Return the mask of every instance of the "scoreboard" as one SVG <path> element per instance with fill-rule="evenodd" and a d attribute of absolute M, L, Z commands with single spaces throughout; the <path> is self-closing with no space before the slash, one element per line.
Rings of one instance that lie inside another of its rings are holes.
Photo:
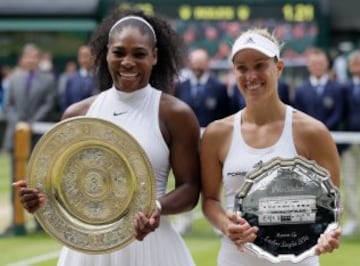
<path fill-rule="evenodd" d="M 246 21 L 258 18 L 272 18 L 277 20 L 281 20 L 289 22 L 311 22 L 316 20 L 318 9 L 317 1 L 288 1 L 274 0 L 272 1 L 265 1 L 258 3 L 250 1 L 238 1 L 242 4 L 234 4 L 235 1 L 231 1 L 231 4 L 224 4 L 224 2 L 220 2 L 216 4 L 198 4 L 194 1 L 190 4 L 164 3 L 157 3 L 157 1 L 152 1 L 142 2 L 132 1 L 136 6 L 148 14 L 152 14 L 156 13 L 165 15 L 169 17 L 184 20 L 231 20 Z M 125 6 L 129 4 L 121 4 L 118 6 Z"/>

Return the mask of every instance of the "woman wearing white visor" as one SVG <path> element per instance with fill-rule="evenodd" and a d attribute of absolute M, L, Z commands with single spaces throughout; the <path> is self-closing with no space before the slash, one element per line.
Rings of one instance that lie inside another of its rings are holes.
<path fill-rule="evenodd" d="M 277 90 L 278 79 L 283 71 L 284 63 L 280 58 L 280 45 L 274 36 L 264 29 L 252 29 L 240 35 L 232 47 L 231 60 L 236 81 L 246 102 L 246 107 L 235 114 L 226 118 L 211 123 L 206 129 L 202 138 L 201 153 L 203 195 L 202 200 L 203 211 L 208 220 L 223 233 L 218 259 L 218 266 L 253 266 L 273 265 L 269 261 L 259 258 L 251 253 L 244 247 L 245 243 L 255 241 L 259 228 L 250 226 L 247 221 L 233 213 L 235 192 L 243 185 L 245 174 L 275 157 L 290 158 L 300 155 L 308 159 L 313 160 L 330 172 L 334 185 L 339 186 L 339 159 L 335 144 L 328 130 L 322 123 L 307 115 L 283 103 L 279 98 Z M 318 254 L 330 252 L 339 247 L 340 229 L 335 229 L 321 235 L 315 248 L 316 255 L 307 257 L 295 265 L 314 266 L 319 265 Z M 283 261 L 277 264 L 282 266 L 295 264 L 289 261 Z M 225 204 L 221 203 L 221 188 L 225 196 Z"/>

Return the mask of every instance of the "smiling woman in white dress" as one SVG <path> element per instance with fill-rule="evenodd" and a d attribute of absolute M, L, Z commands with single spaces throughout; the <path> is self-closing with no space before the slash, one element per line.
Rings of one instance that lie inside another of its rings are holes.
<path fill-rule="evenodd" d="M 195 116 L 189 107 L 177 99 L 161 91 L 171 90 L 178 72 L 182 65 L 183 54 L 178 37 L 167 22 L 157 17 L 147 16 L 138 11 L 121 12 L 116 10 L 105 19 L 94 34 L 90 43 L 98 76 L 101 93 L 69 107 L 63 115 L 63 119 L 81 115 L 105 119 L 119 125 L 133 136 L 140 144 L 145 151 L 155 172 L 157 189 L 157 207 L 149 217 L 137 212 L 135 219 L 136 241 L 121 249 L 108 254 L 92 255 L 83 253 L 64 247 L 60 255 L 58 265 L 95 266 L 190 266 L 195 265 L 190 253 L 181 237 L 172 227 L 166 215 L 175 214 L 192 209 L 197 204 L 200 188 L 200 167 L 198 150 L 200 129 Z M 44 196 L 35 189 L 27 187 L 25 181 L 20 181 L 14 185 L 19 187 L 24 207 L 31 213 L 35 212 L 44 201 Z M 172 169 L 175 179 L 175 189 L 166 193 L 167 182 L 170 169 Z"/>

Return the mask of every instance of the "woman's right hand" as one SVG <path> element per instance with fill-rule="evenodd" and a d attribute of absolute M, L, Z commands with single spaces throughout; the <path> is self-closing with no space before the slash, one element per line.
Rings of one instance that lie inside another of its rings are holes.
<path fill-rule="evenodd" d="M 224 227 L 223 232 L 237 247 L 240 251 L 245 251 L 244 246 L 244 244 L 248 242 L 252 242 L 256 239 L 258 230 L 258 227 L 254 226 L 252 227 L 246 220 L 232 212 L 227 212 L 227 217 L 229 221 Z"/>
<path fill-rule="evenodd" d="M 19 193 L 23 207 L 30 213 L 33 213 L 40 208 L 40 207 L 45 201 L 45 196 L 42 192 L 41 194 L 37 189 L 32 188 L 28 188 L 27 184 L 25 180 L 19 180 L 21 181 L 17 181 L 12 184 L 13 186 L 19 189 Z"/>

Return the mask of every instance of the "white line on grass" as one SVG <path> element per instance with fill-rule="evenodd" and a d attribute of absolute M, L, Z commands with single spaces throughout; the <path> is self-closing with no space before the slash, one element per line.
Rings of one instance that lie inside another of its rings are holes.
<path fill-rule="evenodd" d="M 26 266 L 33 265 L 33 264 L 45 261 L 52 259 L 53 259 L 59 256 L 59 251 L 54 252 L 50 253 L 49 253 L 39 256 L 28 259 L 13 263 L 5 265 L 8 266 Z"/>

